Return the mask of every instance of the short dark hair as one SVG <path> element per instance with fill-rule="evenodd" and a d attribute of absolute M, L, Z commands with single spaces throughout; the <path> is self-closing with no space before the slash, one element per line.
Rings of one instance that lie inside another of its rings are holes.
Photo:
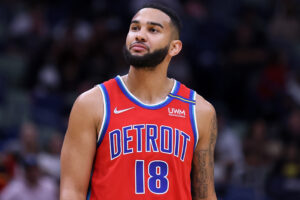
<path fill-rule="evenodd" d="M 178 37 L 180 37 L 180 35 L 182 24 L 180 19 L 176 12 L 172 9 L 160 3 L 155 3 L 151 2 L 153 3 L 147 3 L 142 6 L 139 10 L 143 9 L 144 8 L 150 8 L 157 9 L 163 12 L 169 16 L 171 20 L 171 22 L 174 26 L 178 33 Z"/>

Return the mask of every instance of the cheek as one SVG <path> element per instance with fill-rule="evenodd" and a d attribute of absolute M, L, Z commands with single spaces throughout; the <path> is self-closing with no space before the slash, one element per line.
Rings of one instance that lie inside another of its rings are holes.
<path fill-rule="evenodd" d="M 157 47 L 161 48 L 166 46 L 170 43 L 170 39 L 168 37 L 162 35 L 156 36 L 156 38 L 152 40 L 153 47 L 155 45 Z"/>
<path fill-rule="evenodd" d="M 126 40 L 126 45 L 127 47 L 133 42 L 134 38 L 135 38 L 133 33 L 129 32 L 127 35 Z"/>

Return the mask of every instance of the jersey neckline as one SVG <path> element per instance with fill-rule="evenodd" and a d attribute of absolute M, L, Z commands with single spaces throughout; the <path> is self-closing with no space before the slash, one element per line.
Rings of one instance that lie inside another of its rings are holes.
<path fill-rule="evenodd" d="M 120 76 L 121 75 L 119 75 L 115 77 L 115 79 L 117 82 L 117 83 L 121 90 L 128 99 L 137 105 L 147 109 L 157 109 L 161 108 L 165 106 L 171 102 L 173 98 L 168 95 L 167 96 L 165 99 L 158 103 L 154 104 L 147 104 L 143 102 L 136 97 L 130 92 Z M 174 84 L 172 90 L 169 94 L 177 94 L 179 90 L 180 84 L 179 82 L 174 79 Z"/>

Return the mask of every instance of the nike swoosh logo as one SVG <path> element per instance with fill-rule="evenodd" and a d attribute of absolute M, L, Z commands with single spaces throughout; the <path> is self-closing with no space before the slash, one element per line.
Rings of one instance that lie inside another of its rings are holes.
<path fill-rule="evenodd" d="M 120 110 L 117 110 L 117 107 L 115 107 L 114 112 L 114 114 L 119 114 L 125 112 L 134 108 L 135 107 L 132 107 Z"/>

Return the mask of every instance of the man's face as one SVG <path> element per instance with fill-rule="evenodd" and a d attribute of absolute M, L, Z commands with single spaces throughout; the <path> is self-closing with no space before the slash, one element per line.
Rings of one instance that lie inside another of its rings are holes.
<path fill-rule="evenodd" d="M 129 64 L 137 68 L 149 67 L 153 68 L 162 62 L 168 53 L 169 48 L 171 40 L 172 29 L 171 25 L 170 17 L 161 11 L 157 9 L 147 8 L 142 9 L 133 17 L 126 40 L 124 52 L 125 57 Z"/>

